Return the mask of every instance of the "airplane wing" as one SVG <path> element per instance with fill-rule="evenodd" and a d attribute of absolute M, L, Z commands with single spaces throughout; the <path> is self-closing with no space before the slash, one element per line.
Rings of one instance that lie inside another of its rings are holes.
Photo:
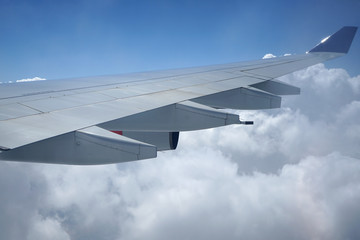
<path fill-rule="evenodd" d="M 186 131 L 217 127 L 232 124 L 251 124 L 239 120 L 239 116 L 221 111 L 220 109 L 267 109 L 280 107 L 282 95 L 300 94 L 299 88 L 280 82 L 276 78 L 318 63 L 345 55 L 348 51 L 358 27 L 344 27 L 337 32 L 324 40 L 306 54 L 280 57 L 256 61 L 235 63 L 192 68 L 98 77 L 0 84 L 0 160 L 38 162 L 82 165 L 116 163 L 157 157 L 157 151 L 176 149 L 180 131 Z"/>

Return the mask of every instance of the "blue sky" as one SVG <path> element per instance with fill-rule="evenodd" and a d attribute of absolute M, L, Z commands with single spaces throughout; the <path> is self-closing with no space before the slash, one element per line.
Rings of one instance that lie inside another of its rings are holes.
<path fill-rule="evenodd" d="M 345 25 L 360 26 L 360 0 L 274 1 L 129 1 L 94 0 L 88 1 L 15 1 L 0 0 L 0 81 L 4 82 L 37 76 L 49 79 L 121 73 L 212 64 L 257 59 L 268 53 L 279 55 L 287 53 L 302 53 L 314 46 L 323 38 Z M 358 33 L 348 56 L 328 63 L 327 67 L 339 67 L 347 69 L 351 76 L 360 74 L 360 41 Z"/>

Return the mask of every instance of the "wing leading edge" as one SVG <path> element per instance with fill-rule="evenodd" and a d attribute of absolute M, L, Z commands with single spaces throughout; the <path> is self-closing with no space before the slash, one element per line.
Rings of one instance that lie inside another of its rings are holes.
<path fill-rule="evenodd" d="M 221 108 L 246 109 L 258 109 L 277 108 L 281 106 L 281 95 L 300 94 L 299 88 L 280 82 L 275 78 L 330 59 L 342 56 L 348 52 L 358 27 L 345 27 L 325 39 L 306 54 L 253 61 L 193 68 L 114 76 L 8 84 L 0 84 L 0 158 L 1 160 L 87 165 L 123 162 L 156 157 L 156 151 L 176 149 L 180 131 L 187 131 L 224 126 L 231 124 L 244 124 L 237 115 L 221 112 Z"/>

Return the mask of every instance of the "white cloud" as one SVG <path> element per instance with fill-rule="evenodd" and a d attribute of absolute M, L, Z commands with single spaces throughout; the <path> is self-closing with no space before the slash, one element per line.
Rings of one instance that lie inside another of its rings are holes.
<path fill-rule="evenodd" d="M 179 150 L 159 154 L 157 159 L 114 165 L 84 167 L 0 162 L 0 237 L 7 239 L 196 239 L 359 239 L 360 233 L 357 224 L 360 220 L 359 202 L 360 198 L 360 122 L 359 76 L 351 77 L 343 69 L 327 69 L 320 64 L 281 79 L 302 87 L 302 95 L 285 97 L 283 109 L 267 111 L 240 111 L 241 118 L 256 121 L 254 126 L 234 126 L 180 134 Z"/>
<path fill-rule="evenodd" d="M 47 80 L 45 78 L 35 77 L 33 78 L 28 78 L 17 80 L 15 81 L 18 82 L 29 82 L 36 81 L 40 81 Z"/>
<path fill-rule="evenodd" d="M 66 232 L 61 226 L 61 222 L 53 218 L 44 218 L 38 215 L 31 220 L 32 225 L 26 239 L 29 240 L 47 239 L 60 240 L 70 240 L 69 236 Z"/>
<path fill-rule="evenodd" d="M 360 178 L 357 174 L 360 170 L 360 162 L 356 159 L 348 158 L 336 153 L 319 158 L 315 157 L 307 157 L 295 165 L 286 165 L 276 174 L 266 174 L 257 172 L 247 175 L 237 175 L 235 164 L 215 150 L 208 148 L 200 152 L 182 152 L 170 162 L 164 158 L 160 159 L 162 167 L 157 164 L 147 162 L 140 165 L 138 175 L 147 177 L 140 177 L 137 181 L 140 186 L 150 184 L 131 210 L 132 219 L 126 226 L 125 235 L 127 239 L 142 239 L 146 237 L 152 239 L 187 239 L 196 237 L 202 239 L 217 239 L 222 236 L 227 239 L 265 239 L 307 239 L 352 238 L 341 223 L 352 220 L 342 211 L 350 206 L 358 213 L 357 202 L 360 198 L 360 189 L 356 187 L 360 182 Z M 354 213 L 352 217 L 356 220 L 360 218 Z M 332 172 L 336 169 L 337 173 Z"/>
<path fill-rule="evenodd" d="M 265 54 L 262 59 L 264 59 L 275 58 L 276 56 L 270 53 L 266 54 Z"/>
<path fill-rule="evenodd" d="M 249 174 L 238 174 L 236 164 L 216 149 L 204 146 L 199 152 L 194 149 L 184 149 L 175 154 L 171 153 L 160 154 L 159 158 L 130 164 L 93 167 L 49 166 L 37 166 L 45 176 L 45 181 L 49 184 L 35 206 L 41 217 L 34 211 L 30 219 L 28 236 L 40 239 L 47 239 L 56 233 L 64 239 L 69 235 L 71 239 L 170 239 L 217 239 L 221 237 L 228 239 L 261 239 L 265 238 L 288 239 L 354 239 L 360 233 L 357 227 L 345 223 L 360 221 L 358 205 L 360 198 L 360 175 L 360 163 L 357 159 L 351 158 L 335 153 L 320 157 L 308 156 L 296 164 L 285 164 L 275 175 L 256 172 Z M 32 182 L 33 174 L 24 185 Z"/>
<path fill-rule="evenodd" d="M 352 88 L 355 93 L 359 94 L 360 92 L 360 75 L 359 75 L 355 77 L 353 77 L 348 79 L 348 81 Z"/>

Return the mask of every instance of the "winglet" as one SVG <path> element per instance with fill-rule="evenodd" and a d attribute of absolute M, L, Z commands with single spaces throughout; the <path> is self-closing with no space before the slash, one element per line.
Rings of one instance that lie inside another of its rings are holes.
<path fill-rule="evenodd" d="M 322 40 L 319 44 L 309 51 L 310 52 L 328 52 L 345 53 L 345 54 L 348 52 L 351 45 L 353 39 L 357 30 L 357 27 L 349 26 L 345 26 L 338 31 L 332 35 Z"/>

